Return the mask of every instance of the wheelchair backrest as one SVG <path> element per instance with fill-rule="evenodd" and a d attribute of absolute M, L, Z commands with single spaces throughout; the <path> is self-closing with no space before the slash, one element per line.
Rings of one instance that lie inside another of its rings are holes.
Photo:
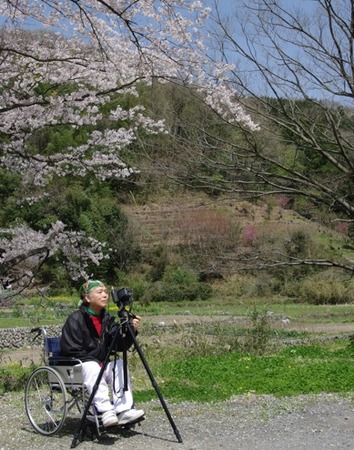
<path fill-rule="evenodd" d="M 59 373 L 63 381 L 66 386 L 82 385 L 83 381 L 82 376 L 82 364 L 81 360 L 75 358 L 69 357 L 60 357 L 60 337 L 45 337 L 45 351 L 47 358 L 48 363 L 55 371 Z"/>
<path fill-rule="evenodd" d="M 45 340 L 45 351 L 47 356 L 50 357 L 55 357 L 60 356 L 60 337 L 46 337 Z"/>

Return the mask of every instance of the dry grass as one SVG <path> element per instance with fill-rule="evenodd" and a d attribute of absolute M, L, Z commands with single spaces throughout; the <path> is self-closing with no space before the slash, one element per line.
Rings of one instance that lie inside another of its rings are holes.
<path fill-rule="evenodd" d="M 213 200 L 205 196 L 190 195 L 165 197 L 158 202 L 141 205 L 126 205 L 124 209 L 130 220 L 134 239 L 143 249 L 145 254 L 158 245 L 164 245 L 172 256 L 183 253 L 182 258 L 188 261 L 193 257 L 193 265 L 196 259 L 199 267 L 217 271 L 226 275 L 236 272 L 240 258 L 246 259 L 260 251 L 264 256 L 276 252 L 284 252 L 284 246 L 298 233 L 303 233 L 309 237 L 310 246 L 308 250 L 311 258 L 326 257 L 333 247 L 341 248 L 345 242 L 345 236 L 341 233 L 317 224 L 302 217 L 298 214 L 277 204 L 271 205 L 265 203 L 255 204 L 249 202 L 226 199 Z"/>

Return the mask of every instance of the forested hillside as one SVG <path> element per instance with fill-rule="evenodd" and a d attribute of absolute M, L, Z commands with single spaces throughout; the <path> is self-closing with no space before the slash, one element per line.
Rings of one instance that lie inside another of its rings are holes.
<path fill-rule="evenodd" d="M 83 177 L 73 176 L 55 177 L 45 186 L 45 195 L 25 205 L 22 200 L 26 193 L 21 187 L 19 175 L 2 170 L 0 174 L 3 201 L 0 207 L 0 222 L 2 227 L 24 223 L 37 231 L 45 232 L 53 222 L 62 221 L 71 232 L 85 233 L 86 238 L 104 243 L 109 255 L 97 266 L 91 262 L 88 269 L 93 276 L 115 283 L 127 275 L 137 273 L 146 278 L 146 284 L 162 281 L 166 270 L 183 270 L 198 279 L 208 282 L 222 279 L 242 273 L 260 281 L 265 294 L 276 293 L 299 296 L 299 288 L 289 287 L 286 280 L 293 280 L 294 272 L 300 281 L 311 275 L 321 273 L 321 265 L 334 266 L 333 260 L 347 266 L 354 252 L 352 246 L 352 230 L 348 223 L 334 220 L 339 214 L 327 209 L 326 205 L 300 195 L 283 193 L 263 196 L 263 190 L 257 187 L 257 181 L 249 177 L 248 187 L 253 184 L 253 192 L 228 192 L 224 185 L 231 187 L 238 172 L 205 165 L 204 159 L 199 159 L 201 149 L 198 144 L 202 131 L 195 136 L 186 135 L 192 126 L 205 132 L 203 106 L 190 91 L 174 85 L 159 85 L 148 87 L 141 85 L 147 108 L 152 115 L 157 108 L 165 108 L 167 125 L 170 132 L 162 136 L 146 136 L 138 134 L 139 140 L 124 150 L 124 163 L 134 168 L 134 174 L 123 180 L 96 180 L 89 174 Z M 31 143 L 34 152 L 49 155 L 54 147 L 57 151 L 63 145 L 77 145 L 88 131 L 86 126 L 73 130 L 69 127 L 58 126 L 44 132 L 37 132 Z M 69 286 L 75 287 L 66 268 L 66 259 L 59 253 L 44 262 L 35 278 L 38 287 L 65 289 Z M 326 179 L 327 186 L 338 185 L 337 174 L 320 158 L 303 157 L 296 159 L 304 172 L 315 174 L 317 179 Z M 270 159 L 278 159 L 280 149 L 282 155 L 293 155 L 297 139 L 279 136 L 275 146 L 266 150 Z M 218 130 L 219 142 L 235 138 L 240 146 L 245 138 L 228 125 L 221 125 Z M 32 266 L 32 259 L 24 261 L 22 268 Z M 347 182 L 341 189 L 349 192 L 351 188 Z M 98 125 L 103 129 L 108 119 L 104 119 Z M 299 103 L 298 107 L 307 110 L 307 105 Z M 110 105 L 103 105 L 103 111 L 109 111 Z M 347 110 L 349 124 L 352 114 Z M 186 149 L 186 137 L 190 145 Z"/>
<path fill-rule="evenodd" d="M 4 20 L 0 33 L 2 43 L 0 133 L 0 276 L 3 294 L 33 287 L 53 291 L 74 289 L 88 276 L 103 278 L 110 283 L 131 283 L 141 301 L 209 298 L 212 283 L 234 280 L 240 295 L 278 295 L 320 302 L 351 302 L 351 276 L 354 270 L 353 187 L 354 161 L 352 60 L 345 55 L 352 50 L 351 15 L 337 6 L 328 8 L 327 2 L 318 2 L 318 16 L 331 24 L 332 33 L 300 11 L 264 1 L 256 8 L 246 7 L 233 19 L 242 25 L 243 13 L 249 13 L 242 29 L 228 27 L 229 19 L 219 8 L 219 2 L 213 2 L 214 9 L 204 8 L 200 2 L 159 2 L 159 9 L 135 2 L 122 11 L 91 0 L 82 5 L 70 2 L 62 7 L 33 10 L 26 1 L 21 9 L 6 0 L 0 11 Z M 215 60 L 201 42 L 207 37 L 213 49 Z M 239 69 L 228 61 L 232 54 L 239 58 Z M 35 29 L 27 24 L 34 19 L 42 26 Z M 259 50 L 259 56 L 250 50 L 254 44 Z M 72 36 L 57 30 L 71 29 Z M 202 35 L 212 22 L 207 36 Z M 236 39 L 244 32 L 244 40 Z"/>

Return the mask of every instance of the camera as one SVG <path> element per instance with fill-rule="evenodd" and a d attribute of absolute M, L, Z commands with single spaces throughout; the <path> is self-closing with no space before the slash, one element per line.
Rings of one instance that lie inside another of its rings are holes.
<path fill-rule="evenodd" d="M 111 292 L 113 301 L 118 307 L 126 308 L 124 309 L 130 309 L 132 305 L 133 301 L 133 295 L 132 291 L 126 288 L 121 288 L 123 289 L 115 290 L 113 287 Z"/>

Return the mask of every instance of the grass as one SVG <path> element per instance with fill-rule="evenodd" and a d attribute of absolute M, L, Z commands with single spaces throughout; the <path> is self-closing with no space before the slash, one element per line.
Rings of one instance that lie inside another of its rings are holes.
<path fill-rule="evenodd" d="M 261 303 L 251 300 L 244 303 L 238 303 L 234 301 L 222 302 L 217 301 L 207 302 L 182 302 L 174 303 L 168 302 L 146 305 L 134 304 L 133 312 L 144 317 L 159 315 L 196 316 L 249 316 L 252 311 L 255 307 L 271 312 L 276 315 L 289 317 L 292 320 L 304 323 L 331 323 L 335 322 L 348 323 L 354 323 L 354 304 L 340 305 L 314 305 L 303 303 L 292 303 L 284 301 L 275 303 L 274 300 L 268 302 L 264 301 Z M 77 306 L 73 306 L 72 299 L 68 299 L 66 308 L 62 307 L 58 310 L 52 310 L 42 313 L 35 312 L 34 310 L 24 307 L 14 316 L 13 311 L 3 312 L 0 309 L 0 328 L 27 327 L 42 325 L 51 325 L 62 324 L 67 316 Z M 112 304 L 109 309 L 112 314 L 117 314 L 117 307 Z"/>
<path fill-rule="evenodd" d="M 318 337 L 299 330 L 273 329 L 269 327 L 269 316 L 290 317 L 292 322 L 306 323 L 353 322 L 354 305 L 316 305 L 289 303 L 279 298 L 272 301 L 255 302 L 250 300 L 246 302 L 226 300 L 222 301 L 163 303 L 146 305 L 134 304 L 133 312 L 145 317 L 142 330 L 143 352 L 165 398 L 174 401 L 212 402 L 252 393 L 280 396 L 290 396 L 328 392 L 345 394 L 354 391 L 354 350 L 350 339 L 320 342 Z M 23 303 L 20 311 L 23 315 L 12 317 L 10 311 L 5 311 L 0 321 L 0 326 L 6 327 L 44 325 L 63 322 L 68 313 L 77 306 L 71 297 L 52 302 L 39 316 L 25 315 L 27 310 L 32 313 L 31 304 Z M 156 394 L 137 354 L 133 353 L 129 358 L 129 365 L 132 376 L 136 401 L 142 402 L 157 398 Z M 33 368 L 23 368 L 20 363 L 0 364 L 0 392 L 23 389 L 25 381 Z M 178 324 L 165 328 L 149 322 L 149 317 L 157 315 L 193 316 L 193 322 L 184 325 Z M 230 317 L 249 317 L 250 328 L 236 327 Z M 286 339 L 297 340 L 307 339 L 308 345 L 283 346 L 282 341 Z M 201 316 L 226 317 L 219 322 L 203 323 L 197 319 Z M 117 311 L 117 307 L 111 304 L 110 309 L 114 315 Z"/>
<path fill-rule="evenodd" d="M 344 394 L 353 391 L 354 369 L 354 352 L 343 343 L 335 348 L 331 346 L 297 346 L 284 349 L 277 354 L 265 356 L 255 356 L 236 353 L 189 358 L 160 364 L 155 369 L 156 376 L 160 378 L 160 388 L 165 397 L 175 401 L 213 402 L 232 398 L 238 395 L 257 394 L 270 394 L 276 396 L 294 396 L 302 394 L 317 394 L 323 392 Z M 137 390 L 135 396 L 138 401 L 147 401 L 154 398 L 154 390 L 145 390 L 141 391 Z"/>
<path fill-rule="evenodd" d="M 78 301 L 76 296 L 54 296 L 49 298 L 45 297 L 35 296 L 30 297 L 14 296 L 8 306 L 0 308 L 0 328 L 29 327 L 35 327 L 41 325 L 62 325 L 66 318 L 77 306 Z"/>
<path fill-rule="evenodd" d="M 34 371 L 35 366 L 29 367 L 22 367 L 21 364 L 16 363 L 12 363 L 5 366 L 0 366 L 0 395 L 6 392 L 15 391 L 23 391 L 26 382 L 30 375 Z"/>
<path fill-rule="evenodd" d="M 292 319 L 306 321 L 310 322 L 315 321 L 344 321 L 354 321 L 354 304 L 336 305 L 317 305 L 305 303 L 293 303 L 284 298 L 274 301 L 274 299 L 250 299 L 241 302 L 234 300 L 225 301 L 217 300 L 200 302 L 171 302 L 157 303 L 149 305 L 134 305 L 134 312 L 138 314 L 142 314 L 146 316 L 153 315 L 161 315 L 226 316 L 248 316 L 254 308 L 263 309 L 278 315 L 289 317 Z M 114 306 L 111 310 L 114 311 Z"/>
<path fill-rule="evenodd" d="M 34 320 L 30 318 L 20 317 L 21 318 L 15 317 L 5 317 L 7 318 L 2 317 L 0 320 L 0 328 L 4 328 L 27 327 L 36 327 L 40 325 L 58 325 L 63 324 L 63 318 L 51 319 L 43 318 L 45 319 Z"/>

